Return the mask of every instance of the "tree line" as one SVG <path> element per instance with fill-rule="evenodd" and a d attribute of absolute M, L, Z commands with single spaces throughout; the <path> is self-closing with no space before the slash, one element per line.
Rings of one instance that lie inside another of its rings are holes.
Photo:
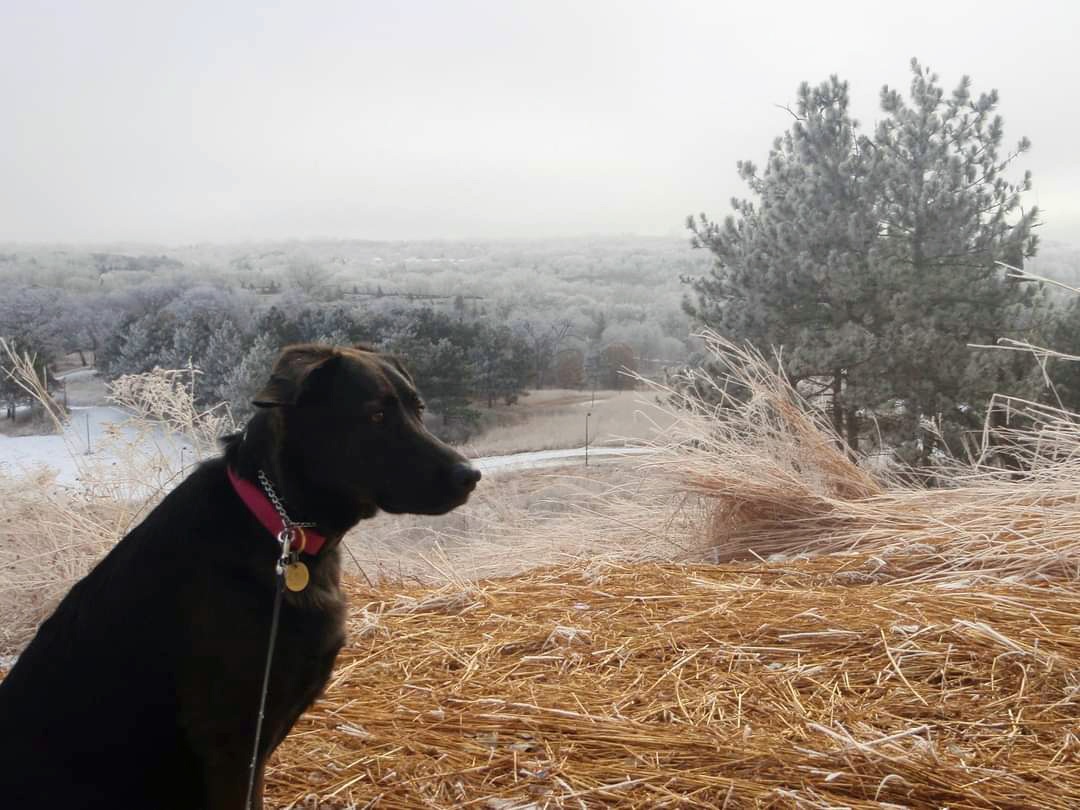
<path fill-rule="evenodd" d="M 226 401 L 239 420 L 251 414 L 250 400 L 261 385 L 281 347 L 302 342 L 367 346 L 395 353 L 406 361 L 427 401 L 435 430 L 450 440 L 464 440 L 476 430 L 481 409 L 500 403 L 514 404 L 526 388 L 550 386 L 619 388 L 630 384 L 623 371 L 637 369 L 636 351 L 625 343 L 604 341 L 605 330 L 562 317 L 553 321 L 535 318 L 500 322 L 456 305 L 445 311 L 423 306 L 372 309 L 349 302 L 327 303 L 298 295 L 268 306 L 241 290 L 203 285 L 145 284 L 131 291 L 120 300 L 95 301 L 84 294 L 68 295 L 38 288 L 19 288 L 0 305 L 0 332 L 19 349 L 33 355 L 45 379 L 48 367 L 64 354 L 81 352 L 85 362 L 92 358 L 106 379 L 160 368 L 197 368 L 193 388 L 196 403 L 205 407 Z M 9 379 L 2 379 L 0 390 L 10 417 L 24 393 Z"/>
<path fill-rule="evenodd" d="M 459 407 L 462 395 L 445 394 L 449 424 L 466 423 L 488 404 L 507 398 L 505 379 L 522 373 L 506 369 L 525 364 L 527 387 L 618 387 L 628 382 L 610 369 L 634 366 L 654 376 L 689 357 L 689 319 L 681 309 L 679 276 L 707 266 L 681 239 L 631 238 L 607 239 L 375 242 L 340 240 L 224 245 L 190 245 L 157 249 L 112 247 L 111 252 L 64 246 L 8 246 L 0 254 L 0 333 L 37 355 L 43 370 L 73 352 L 87 364 L 100 356 L 112 375 L 150 367 L 203 366 L 199 388 L 206 397 L 223 395 L 243 411 L 240 384 L 227 385 L 223 375 L 265 363 L 272 338 L 257 339 L 272 309 L 303 324 L 274 339 L 338 340 L 364 335 L 378 346 L 411 353 L 417 366 L 426 363 L 425 343 L 438 333 L 431 350 L 442 358 L 427 377 L 453 367 L 446 382 L 467 393 L 469 407 Z M 0 373 L 0 401 L 11 411 L 22 392 Z"/>

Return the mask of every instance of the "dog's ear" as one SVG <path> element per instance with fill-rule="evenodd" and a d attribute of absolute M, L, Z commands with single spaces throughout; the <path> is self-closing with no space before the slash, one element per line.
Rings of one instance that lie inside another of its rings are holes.
<path fill-rule="evenodd" d="M 411 384 L 415 384 L 414 379 L 400 358 L 395 355 L 383 352 L 369 345 L 360 343 L 361 344 L 355 344 L 353 348 L 359 351 L 377 355 L 393 367 Z"/>
<path fill-rule="evenodd" d="M 414 379 L 401 360 L 401 359 L 393 355 L 384 355 L 384 357 L 396 370 L 400 372 L 405 379 L 411 384 L 415 385 Z"/>
<path fill-rule="evenodd" d="M 275 363 L 270 379 L 260 392 L 251 400 L 254 405 L 261 408 L 286 406 L 299 404 L 302 396 L 311 392 L 318 381 L 336 362 L 339 355 L 332 348 L 324 346 L 295 346 L 284 349 Z"/>

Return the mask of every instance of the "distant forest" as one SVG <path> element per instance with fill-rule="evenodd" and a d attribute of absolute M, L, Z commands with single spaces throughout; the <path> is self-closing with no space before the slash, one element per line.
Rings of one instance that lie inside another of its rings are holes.
<path fill-rule="evenodd" d="M 686 362 L 692 349 L 691 321 L 682 308 L 683 278 L 703 275 L 712 262 L 706 251 L 694 251 L 686 239 L 626 237 L 545 241 L 407 242 L 331 241 L 241 245 L 195 245 L 168 249 L 126 245 L 86 248 L 12 245 L 0 249 L 0 333 L 37 357 L 42 369 L 75 352 L 109 377 L 192 364 L 200 370 L 195 391 L 202 405 L 226 400 L 241 418 L 249 411 L 249 399 L 281 346 L 295 342 L 364 343 L 401 354 L 410 363 L 444 433 L 456 439 L 468 436 L 479 408 L 501 401 L 512 403 L 524 388 L 536 387 L 626 387 L 626 370 L 657 376 Z M 11 414 L 22 393 L 7 380 L 0 391 Z"/>

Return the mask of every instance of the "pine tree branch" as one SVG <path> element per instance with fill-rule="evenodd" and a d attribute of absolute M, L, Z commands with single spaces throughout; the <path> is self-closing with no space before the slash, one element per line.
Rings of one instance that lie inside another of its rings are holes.
<path fill-rule="evenodd" d="M 797 121 L 804 122 L 806 118 L 800 116 L 793 111 L 789 106 L 785 105 L 778 104 L 774 104 L 774 106 L 787 112 Z"/>

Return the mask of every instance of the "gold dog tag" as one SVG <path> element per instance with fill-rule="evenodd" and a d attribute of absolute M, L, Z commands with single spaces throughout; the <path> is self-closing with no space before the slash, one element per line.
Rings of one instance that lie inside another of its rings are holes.
<path fill-rule="evenodd" d="M 310 575 L 307 567 L 302 561 L 295 561 L 287 565 L 285 569 L 285 583 L 287 588 L 293 592 L 299 592 L 304 590 L 307 586 L 310 580 Z"/>

